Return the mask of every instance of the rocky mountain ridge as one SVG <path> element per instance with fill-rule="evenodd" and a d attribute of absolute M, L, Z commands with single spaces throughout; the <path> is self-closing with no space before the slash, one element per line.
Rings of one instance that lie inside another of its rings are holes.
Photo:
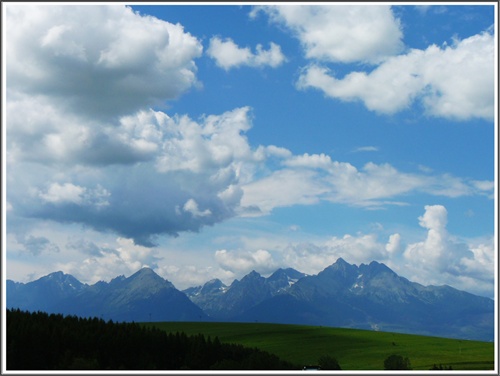
<path fill-rule="evenodd" d="M 180 291 L 170 282 L 157 275 L 152 269 L 144 268 L 127 278 L 120 276 L 107 283 L 102 281 L 92 285 L 83 284 L 73 277 L 59 271 L 26 284 L 7 281 L 7 307 L 77 315 L 86 317 L 92 316 L 119 321 L 205 321 L 268 322 L 357 328 L 490 341 L 494 339 L 494 301 L 446 286 L 423 286 L 398 275 L 384 264 L 373 261 L 369 264 L 351 265 L 341 258 L 316 275 L 307 275 L 291 268 L 277 270 L 267 278 L 254 271 L 227 286 L 218 279 L 211 280 L 203 285 Z"/>

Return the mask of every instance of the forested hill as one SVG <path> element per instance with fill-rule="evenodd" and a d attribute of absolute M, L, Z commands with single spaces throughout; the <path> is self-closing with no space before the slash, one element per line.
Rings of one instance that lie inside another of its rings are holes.
<path fill-rule="evenodd" d="M 300 367 L 281 360 L 275 355 L 253 348 L 249 348 L 234 344 L 221 343 L 217 337 L 213 339 L 202 335 L 188 336 L 184 333 L 167 333 L 155 328 L 146 328 L 136 323 L 116 323 L 95 318 L 83 318 L 38 312 L 30 313 L 17 309 L 7 311 L 7 370 L 75 370 L 79 369 L 114 370 L 272 370 L 300 369 Z"/>

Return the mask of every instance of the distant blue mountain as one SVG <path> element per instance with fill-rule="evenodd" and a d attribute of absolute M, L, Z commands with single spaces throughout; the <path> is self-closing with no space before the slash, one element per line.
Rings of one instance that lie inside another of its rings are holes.
<path fill-rule="evenodd" d="M 144 268 L 127 278 L 120 276 L 108 282 L 99 282 L 93 285 L 83 284 L 70 275 L 58 271 L 27 284 L 7 281 L 7 307 L 33 311 L 41 311 L 124 321 L 215 321 L 264 322 L 317 325 L 366 329 L 489 341 L 494 340 L 494 301 L 446 286 L 424 286 L 399 276 L 384 264 L 376 262 L 356 266 L 340 259 L 316 275 L 307 275 L 293 269 L 279 269 L 267 278 L 254 271 L 227 286 L 216 278 L 203 285 L 180 291 L 149 268 Z"/>
<path fill-rule="evenodd" d="M 223 291 L 213 294 L 208 298 L 202 293 L 188 296 L 215 320 L 253 322 L 266 322 L 333 326 L 408 333 L 466 339 L 490 341 L 494 339 L 494 301 L 488 298 L 478 296 L 446 286 L 423 286 L 399 276 L 383 263 L 373 262 L 369 264 L 351 265 L 341 258 L 316 275 L 295 274 L 293 282 L 287 285 L 284 277 L 276 278 L 284 273 L 282 269 L 266 279 L 254 272 L 233 283 Z M 274 279 L 282 281 L 279 287 L 271 287 Z"/>
<path fill-rule="evenodd" d="M 286 290 L 295 282 L 306 275 L 290 268 L 288 269 L 279 269 L 266 279 L 254 270 L 239 281 L 235 280 L 229 287 L 224 285 L 219 280 L 213 280 L 202 286 L 192 289 L 183 290 L 192 301 L 203 309 L 205 313 L 217 320 L 230 320 L 237 317 L 258 304 Z"/>
<path fill-rule="evenodd" d="M 144 268 L 127 278 L 120 276 L 107 283 L 102 281 L 92 285 L 84 285 L 71 276 L 60 272 L 50 274 L 35 281 L 24 284 L 7 281 L 7 308 L 19 308 L 23 310 L 34 311 L 40 310 L 50 313 L 58 313 L 83 317 L 98 317 L 106 320 L 121 321 L 206 321 L 210 319 L 202 310 L 188 299 L 186 295 L 178 290 L 169 282 L 159 276 L 150 268 Z"/>

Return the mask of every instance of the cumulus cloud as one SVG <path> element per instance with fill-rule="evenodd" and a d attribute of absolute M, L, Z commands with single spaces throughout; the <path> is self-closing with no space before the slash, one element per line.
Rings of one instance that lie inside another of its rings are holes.
<path fill-rule="evenodd" d="M 323 153 L 319 154 L 311 154 L 306 153 L 302 155 L 293 156 L 285 160 L 283 164 L 290 167 L 300 167 L 313 168 L 328 169 L 332 164 L 331 157 Z"/>
<path fill-rule="evenodd" d="M 429 230 L 425 240 L 421 242 L 410 244 L 405 251 L 404 255 L 406 259 L 418 264 L 423 269 L 430 269 L 457 275 L 464 272 L 463 267 L 461 263 L 462 259 L 472 258 L 473 254 L 465 244 L 454 242 L 446 230 L 447 220 L 447 211 L 445 207 L 440 205 L 435 205 L 431 206 L 425 206 L 425 212 L 423 216 L 419 217 L 419 225 Z"/>
<path fill-rule="evenodd" d="M 9 31 L 6 49 L 7 63 L 7 91 L 28 93 L 32 96 L 48 97 L 57 100 L 57 105 L 83 117 L 94 119 L 98 116 L 109 120 L 138 110 L 147 105 L 163 103 L 164 99 L 175 98 L 196 84 L 196 67 L 194 60 L 202 55 L 202 46 L 198 40 L 184 31 L 180 24 L 175 25 L 149 16 L 142 16 L 123 5 L 71 6 L 60 5 L 10 4 L 7 8 L 6 27 Z"/>
<path fill-rule="evenodd" d="M 406 266 L 408 272 L 415 281 L 425 284 L 438 284 L 447 283 L 458 288 L 471 289 L 484 294 L 490 294 L 494 280 L 494 252 L 493 239 L 477 244 L 461 241 L 447 232 L 447 211 L 445 207 L 440 205 L 425 206 L 425 214 L 419 218 L 419 224 L 428 230 L 425 240 L 415 243 L 409 244 L 404 251 L 404 258 L 409 262 Z"/>
<path fill-rule="evenodd" d="M 389 6 L 323 5 L 280 5 L 270 6 L 266 5 L 254 8 L 251 14 L 254 18 L 260 11 L 267 14 L 273 22 L 283 25 L 295 35 L 303 47 L 307 58 L 331 62 L 351 63 L 356 62 L 377 63 L 400 52 L 403 47 L 401 25 Z"/>
<path fill-rule="evenodd" d="M 183 209 L 186 213 L 187 212 L 191 213 L 194 217 L 201 217 L 208 216 L 212 214 L 210 210 L 208 209 L 201 211 L 200 210 L 197 203 L 194 199 L 190 199 L 184 204 Z"/>
<path fill-rule="evenodd" d="M 267 273 L 275 270 L 277 266 L 276 262 L 270 252 L 266 250 L 260 249 L 254 252 L 246 251 L 230 251 L 223 249 L 215 251 L 215 259 L 219 266 L 225 270 L 240 274 L 246 274 L 252 270 L 256 270 L 260 273 Z"/>
<path fill-rule="evenodd" d="M 244 133 L 252 127 L 250 107 L 242 107 L 224 113 L 220 115 L 211 115 L 201 118 L 199 122 L 195 122 L 187 116 L 176 116 L 165 123 L 166 129 L 163 143 L 156 163 L 158 170 L 162 172 L 175 171 L 191 171 L 197 173 L 205 171 L 211 171 L 229 166 L 233 162 L 240 162 L 258 160 L 264 158 L 256 150 L 252 150 Z"/>
<path fill-rule="evenodd" d="M 127 116 L 116 122 L 101 122 L 97 120 L 85 119 L 60 107 L 55 99 L 25 94 L 17 94 L 8 97 L 7 110 L 9 114 L 9 126 L 6 132 L 9 138 L 8 151 L 10 158 L 14 161 L 32 161 L 40 163 L 73 165 L 80 164 L 99 166 L 114 164 L 131 164 L 151 159 L 157 151 L 158 145 L 152 135 L 147 133 L 148 129 L 138 129 L 142 123 L 137 121 L 135 127 L 131 126 Z"/>
<path fill-rule="evenodd" d="M 109 205 L 107 198 L 111 195 L 108 191 L 99 185 L 94 189 L 90 189 L 69 183 L 60 184 L 58 183 L 51 183 L 46 192 L 40 192 L 39 195 L 45 202 L 54 204 L 65 203 L 71 203 L 79 205 L 91 205 L 99 207 Z"/>
<path fill-rule="evenodd" d="M 174 25 L 149 16 L 143 16 L 122 5 L 74 6 L 19 5 L 12 4 L 6 8 L 9 33 L 7 44 L 8 110 L 7 154 L 11 171 L 17 171 L 8 180 L 9 201 L 17 216 L 84 225 L 101 232 L 111 231 L 145 246 L 154 246 L 158 234 L 176 235 L 182 231 L 199 231 L 203 226 L 212 225 L 235 215 L 243 193 L 239 184 L 251 180 L 257 165 L 267 158 L 286 153 L 286 149 L 273 146 L 252 148 L 244 133 L 252 127 L 250 108 L 244 107 L 216 115 L 205 115 L 198 120 L 150 109 L 160 102 L 178 97 L 197 84 L 195 59 L 201 56 L 202 47 L 199 41 L 184 30 L 180 24 Z M 258 62 L 268 61 L 264 50 L 260 50 Z"/>
<path fill-rule="evenodd" d="M 386 251 L 391 255 L 397 254 L 402 250 L 402 246 L 401 235 L 397 233 L 395 234 L 390 235 L 388 242 L 385 247 Z"/>
<path fill-rule="evenodd" d="M 314 88 L 322 91 L 326 96 L 344 101 L 361 101 L 370 110 L 386 114 L 392 114 L 406 109 L 415 102 L 421 103 L 429 116 L 441 117 L 457 120 L 467 120 L 473 118 L 492 120 L 494 112 L 494 37 L 489 31 L 461 40 L 455 40 L 453 44 L 440 47 L 432 44 L 425 50 L 412 49 L 407 53 L 389 58 L 371 72 L 352 72 L 339 79 L 327 67 L 313 63 L 304 69 L 297 82 L 298 89 Z"/>
<path fill-rule="evenodd" d="M 82 196 L 86 188 L 79 187 L 74 185 L 70 183 L 66 183 L 63 185 L 56 183 L 51 185 L 46 193 L 40 193 L 40 197 L 46 201 L 54 203 L 61 202 L 71 202 L 75 203 L 80 204 L 83 200 Z"/>
<path fill-rule="evenodd" d="M 208 56 L 214 59 L 217 65 L 227 71 L 228 70 L 237 67 L 243 66 L 260 67 L 269 66 L 274 68 L 284 63 L 286 59 L 281 50 L 280 46 L 272 42 L 270 42 L 269 50 L 264 50 L 263 46 L 259 43 L 256 47 L 256 52 L 253 54 L 249 47 L 241 48 L 230 38 L 222 39 L 218 37 L 212 37 L 210 41 L 209 47 L 207 51 Z"/>
<path fill-rule="evenodd" d="M 147 108 L 163 104 L 166 100 L 176 98 L 197 84 L 195 59 L 202 55 L 202 45 L 196 38 L 185 32 L 180 24 L 174 25 L 149 16 L 143 16 L 122 5 L 75 6 L 10 4 L 6 9 L 9 34 L 6 45 L 8 58 L 6 67 L 8 100 L 6 104 L 9 115 L 8 139 L 8 156 L 13 161 L 30 161 L 69 165 L 80 164 L 102 166 L 113 164 L 130 164 L 152 160 L 159 151 L 159 130 L 164 120 L 159 112 L 154 114 L 156 127 L 147 122 Z"/>
<path fill-rule="evenodd" d="M 86 139 L 70 138 L 73 147 L 60 150 L 53 155 L 50 164 L 42 157 L 52 152 L 41 144 L 29 159 L 21 152 L 29 149 L 27 144 L 32 138 L 28 130 L 16 130 L 16 137 L 10 139 L 9 145 L 13 158 L 19 170 L 9 182 L 10 202 L 18 208 L 19 215 L 53 220 L 64 223 L 79 223 L 100 231 L 113 231 L 126 238 L 132 238 L 139 244 L 153 246 L 157 235 L 176 235 L 182 231 L 198 231 L 204 226 L 214 224 L 236 215 L 243 193 L 240 185 L 251 180 L 258 166 L 268 158 L 277 158 L 291 153 L 285 149 L 273 146 L 252 148 L 244 134 L 253 126 L 250 108 L 242 107 L 217 115 L 204 115 L 198 121 L 185 116 L 170 117 L 161 111 L 145 110 L 121 118 L 115 128 L 114 138 L 125 144 L 143 145 L 150 153 L 146 160 L 136 160 L 132 163 L 116 163 L 97 153 L 91 162 L 88 155 L 92 155 L 95 149 L 93 143 L 87 144 Z M 65 135 L 65 128 L 54 127 L 48 123 L 44 128 L 52 130 L 53 135 Z M 113 149 L 110 145 L 103 141 L 102 149 Z M 129 149 L 130 161 L 134 160 L 134 152 Z"/>

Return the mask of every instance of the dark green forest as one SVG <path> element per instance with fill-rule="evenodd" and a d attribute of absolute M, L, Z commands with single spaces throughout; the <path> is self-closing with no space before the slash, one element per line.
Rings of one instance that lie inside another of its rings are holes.
<path fill-rule="evenodd" d="M 105 370 L 279 370 L 300 369 L 300 366 L 281 360 L 277 356 L 261 350 L 236 344 L 221 343 L 217 337 L 212 339 L 201 334 L 189 336 L 182 332 L 167 333 L 156 328 L 147 328 L 136 323 L 117 323 L 96 318 L 85 318 L 40 312 L 27 312 L 16 309 L 7 311 L 7 353 L 6 358 L 8 370 L 79 370 L 84 369 Z"/>

